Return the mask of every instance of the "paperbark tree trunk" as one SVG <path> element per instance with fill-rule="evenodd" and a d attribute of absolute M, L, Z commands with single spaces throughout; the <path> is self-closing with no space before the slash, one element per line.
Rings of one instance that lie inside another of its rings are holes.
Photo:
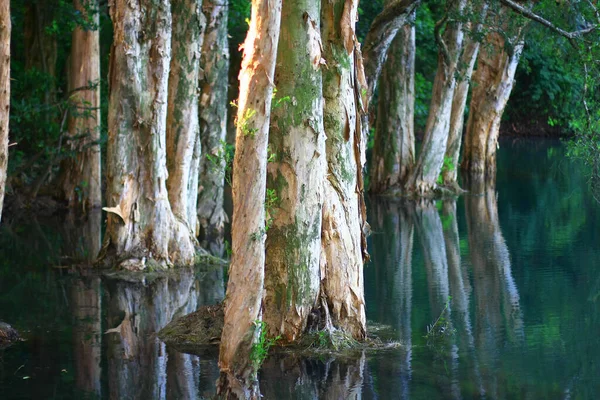
<path fill-rule="evenodd" d="M 265 208 L 267 153 L 273 82 L 279 36 L 282 0 L 253 0 L 250 26 L 244 45 L 244 53 L 240 76 L 240 93 L 238 103 L 233 183 L 233 199 L 232 254 L 225 307 L 225 317 L 220 349 L 219 364 L 221 371 L 219 393 L 226 398 L 257 398 L 256 377 L 256 367 L 250 358 L 252 347 L 260 330 L 256 321 L 261 319 L 261 306 L 264 289 L 265 239 Z"/>
<path fill-rule="evenodd" d="M 477 68 L 473 75 L 474 87 L 470 107 L 463 152 L 462 169 L 473 177 L 480 176 L 486 176 L 491 179 L 495 178 L 496 166 L 496 155 L 501 118 L 513 87 L 515 74 L 524 46 L 523 25 L 510 30 L 506 29 L 506 35 L 495 32 L 489 33 L 485 38 L 483 48 L 478 57 Z M 495 19 L 501 21 L 511 11 L 503 7 Z"/>
<path fill-rule="evenodd" d="M 432 98 L 421 152 L 414 169 L 407 182 L 407 191 L 419 196 L 432 196 L 437 186 L 437 181 L 442 169 L 448 139 L 453 98 L 456 80 L 455 75 L 463 44 L 463 27 L 461 22 L 445 22 L 449 17 L 448 13 L 455 13 L 462 14 L 466 4 L 467 0 L 459 0 L 452 4 L 444 17 L 436 25 L 436 35 L 438 43 L 438 67 L 434 83 Z M 447 24 L 443 37 L 441 31 L 443 24 Z"/>
<path fill-rule="evenodd" d="M 114 0 L 109 10 L 114 28 L 114 39 L 109 77 L 110 90 L 108 115 L 107 178 L 107 204 L 108 218 L 105 243 L 102 256 L 104 263 L 125 268 L 142 269 L 146 267 L 146 260 L 153 260 L 156 266 L 184 265 L 193 263 L 195 255 L 194 239 L 185 222 L 174 215 L 169 202 L 166 184 L 167 177 L 166 146 L 167 91 L 171 50 L 171 23 L 170 0 Z"/>
<path fill-rule="evenodd" d="M 276 103 L 273 111 L 269 142 L 271 160 L 268 165 L 267 186 L 269 193 L 268 215 L 269 225 L 266 247 L 264 313 L 263 320 L 267 323 L 270 336 L 275 337 L 281 335 L 284 340 L 292 342 L 301 336 L 307 325 L 308 316 L 317 304 L 321 279 L 320 274 L 322 207 L 323 202 L 322 187 L 326 167 L 321 62 L 320 15 L 320 0 L 300 0 L 293 2 L 283 2 L 282 20 L 286 21 L 281 30 L 275 79 L 277 90 Z"/>
<path fill-rule="evenodd" d="M 388 56 L 383 68 L 380 80 L 378 110 L 373 151 L 372 155 L 370 191 L 374 193 L 383 193 L 403 184 L 415 161 L 414 110 L 415 93 L 414 89 L 415 55 L 415 27 L 410 20 L 398 32 L 389 49 Z M 415 20 L 413 12 L 411 19 Z"/>
<path fill-rule="evenodd" d="M 96 25 L 96 29 L 92 30 L 77 26 L 72 33 L 72 42 L 69 72 L 69 90 L 73 93 L 70 98 L 71 104 L 68 120 L 68 129 L 67 146 L 74 155 L 61 163 L 60 188 L 60 197 L 66 200 L 71 208 L 82 210 L 98 207 L 102 205 L 101 180 L 101 158 L 99 141 L 100 137 L 100 65 L 98 0 L 73 0 L 74 7 Z M 93 15 L 87 15 L 89 10 L 96 10 Z"/>
<path fill-rule="evenodd" d="M 226 164 L 223 154 L 223 144 L 226 139 L 228 115 L 228 82 L 230 58 L 227 32 L 228 18 L 228 0 L 204 0 L 203 7 L 207 22 L 201 58 L 201 64 L 202 72 L 200 80 L 200 134 L 203 150 L 200 169 L 198 207 L 198 216 L 200 225 L 199 238 L 202 246 L 218 254 L 222 253 L 225 223 L 229 221 L 224 208 L 224 189 Z"/>
<path fill-rule="evenodd" d="M 168 170 L 167 189 L 173 213 L 177 218 L 185 222 L 189 230 L 195 233 L 197 224 L 196 209 L 198 194 L 198 184 L 201 147 L 199 132 L 198 105 L 198 82 L 200 66 L 200 57 L 204 35 L 205 19 L 201 9 L 203 0 L 171 0 L 171 8 L 173 24 L 171 42 L 171 60 L 168 87 L 168 103 L 166 137 L 167 147 L 167 166 Z"/>
<path fill-rule="evenodd" d="M 10 0 L 1 0 L 0 3 L 0 222 L 1 220 L 7 174 L 8 152 L 9 115 L 10 109 L 10 45 L 11 29 L 10 6 Z"/>
<path fill-rule="evenodd" d="M 330 316 L 332 325 L 359 340 L 365 337 L 366 325 L 363 278 L 363 258 L 367 257 L 365 233 L 366 226 L 362 176 L 364 145 L 361 135 L 358 111 L 358 102 L 361 95 L 358 72 L 362 70 L 360 52 L 355 41 L 354 26 L 357 16 L 357 1 L 334 0 L 322 2 L 322 43 L 328 68 L 323 71 L 324 124 L 327 137 L 326 148 L 328 174 L 324 182 L 323 203 L 321 271 L 322 281 L 321 291 L 322 315 Z"/>

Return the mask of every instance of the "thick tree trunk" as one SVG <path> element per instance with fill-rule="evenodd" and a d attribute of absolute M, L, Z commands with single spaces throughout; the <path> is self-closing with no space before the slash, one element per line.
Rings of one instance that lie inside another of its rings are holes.
<path fill-rule="evenodd" d="M 444 186 L 452 188 L 456 191 L 460 191 L 457 180 L 457 175 L 462 138 L 464 127 L 464 113 L 472 75 L 479 51 L 480 41 L 473 38 L 481 32 L 482 26 L 487 14 L 487 2 L 482 2 L 480 8 L 477 12 L 478 22 L 472 26 L 473 33 L 465 38 L 464 48 L 459 63 L 459 78 L 456 83 L 452 104 L 449 133 L 445 157 L 450 163 L 442 172 Z"/>
<path fill-rule="evenodd" d="M 168 170 L 167 189 L 173 213 L 177 218 L 185 222 L 190 232 L 195 232 L 197 223 L 196 210 L 198 190 L 198 173 L 201 149 L 198 114 L 198 83 L 200 64 L 200 57 L 204 35 L 205 19 L 201 10 L 202 0 L 171 0 L 171 7 L 173 24 L 171 42 L 172 52 L 168 85 L 168 103 L 166 137 L 167 147 L 167 166 Z"/>
<path fill-rule="evenodd" d="M 453 98 L 456 80 L 455 75 L 459 59 L 462 49 L 464 36 L 462 22 L 445 22 L 448 24 L 442 38 L 442 34 L 437 32 L 443 25 L 442 20 L 436 25 L 436 35 L 438 35 L 438 68 L 434 83 L 432 98 L 421 151 L 418 160 L 412 173 L 407 182 L 407 191 L 411 192 L 418 196 L 431 196 L 435 189 L 443 166 L 449 132 Z M 452 12 L 462 13 L 467 0 L 459 0 L 453 7 Z M 447 14 L 444 18 L 449 18 Z"/>
<path fill-rule="evenodd" d="M 224 190 L 226 163 L 223 145 L 226 139 L 228 115 L 228 82 L 230 58 L 227 32 L 228 18 L 228 0 L 204 0 L 203 8 L 207 21 L 207 27 L 205 33 L 201 61 L 202 74 L 200 80 L 200 134 L 203 151 L 201 159 L 197 212 L 200 224 L 199 240 L 202 246 L 218 254 L 222 253 L 225 222 L 229 222 L 224 207 Z"/>
<path fill-rule="evenodd" d="M 501 118 L 513 87 L 515 74 L 524 45 L 523 25 L 508 31 L 509 46 L 505 41 L 505 36 L 496 32 L 489 33 L 485 38 L 483 48 L 478 57 L 477 68 L 473 75 L 474 87 L 470 107 L 463 152 L 462 168 L 473 177 L 482 176 L 495 177 L 496 165 L 496 155 Z M 500 20 L 512 11 L 503 7 L 495 19 Z"/>
<path fill-rule="evenodd" d="M 71 109 L 69 113 L 67 146 L 75 155 L 61 162 L 60 191 L 60 196 L 66 200 L 71 208 L 86 209 L 102 206 L 101 183 L 101 158 L 99 141 L 100 137 L 100 69 L 99 28 L 91 30 L 78 26 L 73 30 L 69 72 L 69 90 L 73 92 L 70 98 L 71 104 Z M 98 10 L 98 0 L 74 0 L 74 7 L 98 26 L 99 22 L 99 14 L 96 10 L 92 16 L 86 15 L 86 9 Z"/>
<path fill-rule="evenodd" d="M 272 161 L 268 165 L 267 188 L 270 192 L 268 216 L 270 223 L 266 244 L 264 320 L 268 324 L 270 337 L 281 336 L 290 343 L 300 337 L 306 328 L 308 316 L 317 303 L 320 285 L 320 267 L 323 184 L 326 163 L 325 154 L 325 134 L 323 124 L 323 107 L 320 34 L 320 0 L 299 0 L 283 3 L 282 18 L 286 23 L 282 25 L 275 81 L 278 90 L 276 99 L 282 99 L 273 112 L 269 140 Z"/>
<path fill-rule="evenodd" d="M 110 12 L 114 28 L 114 42 L 111 54 L 111 64 L 109 76 L 110 91 L 108 117 L 109 138 L 107 152 L 107 209 L 109 213 L 103 254 L 104 262 L 118 264 L 125 268 L 144 269 L 146 260 L 153 260 L 160 266 L 192 264 L 195 256 L 194 239 L 185 222 L 174 215 L 169 202 L 166 184 L 167 176 L 166 147 L 167 92 L 171 47 L 171 23 L 170 0 L 142 0 L 135 2 L 124 0 L 114 0 L 111 5 Z"/>
<path fill-rule="evenodd" d="M 220 348 L 219 364 L 221 371 L 219 393 L 228 398 L 248 398 L 259 396 L 254 383 L 256 379 L 256 367 L 250 358 L 252 347 L 260 330 L 256 321 L 261 319 L 261 306 L 264 290 L 265 241 L 265 209 L 267 153 L 273 82 L 277 51 L 281 16 L 281 0 L 253 0 L 251 22 L 244 46 L 244 56 L 240 73 L 240 94 L 238 104 L 236 141 L 233 182 L 233 199 L 232 254 L 225 308 L 225 319 Z"/>
<path fill-rule="evenodd" d="M 364 145 L 361 135 L 358 111 L 360 92 L 357 70 L 362 68 L 357 62 L 360 51 L 356 46 L 354 34 L 354 25 L 357 15 L 357 1 L 334 0 L 322 2 L 322 41 L 327 68 L 323 73 L 324 119 L 328 173 L 324 181 L 323 204 L 321 271 L 322 281 L 321 293 L 322 304 L 326 309 L 322 315 L 330 315 L 333 326 L 358 339 L 364 339 L 366 328 L 363 279 L 363 259 L 366 255 L 366 242 L 363 230 L 366 226 L 363 194 L 362 175 Z"/>
<path fill-rule="evenodd" d="M 8 154 L 9 113 L 10 111 L 10 45 L 11 29 L 10 6 L 10 0 L 1 0 L 0 3 L 0 221 L 1 219 L 7 174 Z"/>
<path fill-rule="evenodd" d="M 414 110 L 415 93 L 414 89 L 415 47 L 415 25 L 409 21 L 404 27 L 399 30 L 389 50 L 387 59 L 382 70 L 379 93 L 378 110 L 373 151 L 372 155 L 370 191 L 374 193 L 382 193 L 403 184 L 415 161 Z"/>

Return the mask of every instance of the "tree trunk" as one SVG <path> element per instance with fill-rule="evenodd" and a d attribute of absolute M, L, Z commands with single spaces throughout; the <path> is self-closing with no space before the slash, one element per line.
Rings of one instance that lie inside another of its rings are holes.
<path fill-rule="evenodd" d="M 277 51 L 281 16 L 281 0 L 253 0 L 251 22 L 244 46 L 244 54 L 240 76 L 240 93 L 238 106 L 233 184 L 233 200 L 232 253 L 225 309 L 225 320 L 220 349 L 219 364 L 221 371 L 219 393 L 228 398 L 257 398 L 258 394 L 255 384 L 256 378 L 256 367 L 250 358 L 252 348 L 260 329 L 256 322 L 261 319 L 261 307 L 264 285 L 265 243 L 265 208 L 267 153 L 273 82 Z"/>
<path fill-rule="evenodd" d="M 478 11 L 477 10 L 478 21 L 472 29 L 473 31 L 465 40 L 464 49 L 459 62 L 459 78 L 456 83 L 452 104 L 449 133 L 445 157 L 450 163 L 442 170 L 443 182 L 444 186 L 452 188 L 456 192 L 460 191 L 457 180 L 457 175 L 460 151 L 464 125 L 464 118 L 465 108 L 471 80 L 480 45 L 480 41 L 473 38 L 480 33 L 487 14 L 488 2 L 482 2 Z"/>
<path fill-rule="evenodd" d="M 323 124 L 323 107 L 320 32 L 320 0 L 300 0 L 283 3 L 282 18 L 285 22 L 281 31 L 275 80 L 278 102 L 273 112 L 269 142 L 272 161 L 268 165 L 267 186 L 269 193 L 268 219 L 270 223 L 266 244 L 264 319 L 269 328 L 269 335 L 274 337 L 280 335 L 290 343 L 300 337 L 306 328 L 308 316 L 317 303 L 320 285 L 320 265 L 322 210 L 322 183 L 325 176 L 325 134 Z"/>
<path fill-rule="evenodd" d="M 200 57 L 204 35 L 205 19 L 201 10 L 202 0 L 171 0 L 171 7 L 173 24 L 171 42 L 171 60 L 168 87 L 168 103 L 166 137 L 167 145 L 167 165 L 168 171 L 167 188 L 169 199 L 174 215 L 185 223 L 191 232 L 196 232 L 196 209 L 198 193 L 198 173 L 201 149 L 198 114 L 198 93 L 197 89 L 200 65 Z"/>
<path fill-rule="evenodd" d="M 471 102 L 463 152 L 462 169 L 473 177 L 480 176 L 495 177 L 496 165 L 496 155 L 501 118 L 513 87 L 515 74 L 524 45 L 523 25 L 511 30 L 506 29 L 506 35 L 495 32 L 490 33 L 485 37 L 483 49 L 478 56 L 477 70 L 473 74 L 474 87 Z M 501 21 L 511 11 L 502 7 L 500 13 L 495 19 Z M 505 36 L 509 42 L 505 42 Z"/>
<path fill-rule="evenodd" d="M 60 196 L 66 200 L 71 208 L 84 209 L 100 207 L 102 203 L 101 182 L 101 158 L 99 141 L 100 137 L 100 63 L 99 40 L 99 14 L 96 10 L 92 16 L 87 16 L 85 11 L 91 9 L 98 10 L 98 0 L 74 0 L 74 7 L 96 24 L 97 28 L 93 30 L 77 26 L 72 33 L 72 42 L 69 73 L 69 90 L 73 93 L 70 98 L 71 108 L 69 113 L 67 146 L 74 156 L 64 160 L 61 164 L 60 189 Z"/>
<path fill-rule="evenodd" d="M 415 47 L 415 25 L 410 21 L 399 30 L 389 50 L 388 56 L 381 73 L 378 106 L 378 111 L 372 157 L 370 191 L 374 193 L 382 193 L 401 185 L 405 180 L 413 166 L 415 157 L 414 120 L 414 109 L 415 93 L 414 89 Z"/>
<path fill-rule="evenodd" d="M 447 26 L 443 36 L 439 31 L 444 24 L 444 19 L 449 18 L 448 14 L 436 24 L 436 33 L 438 44 L 438 68 L 434 83 L 432 98 L 421 152 L 415 167 L 407 183 L 407 190 L 418 196 L 431 196 L 436 188 L 438 178 L 441 172 L 449 133 L 450 119 L 452 108 L 452 102 L 456 80 L 455 75 L 463 43 L 463 28 L 461 22 L 446 22 Z M 462 14 L 467 0 L 459 0 L 451 11 Z"/>
<path fill-rule="evenodd" d="M 170 0 L 142 0 L 135 2 L 124 0 L 115 0 L 110 8 L 114 29 L 114 40 L 109 77 L 110 91 L 108 116 L 107 193 L 108 217 L 106 238 L 103 251 L 104 262 L 127 268 L 142 269 L 146 267 L 146 259 L 155 261 L 158 266 L 191 264 L 194 260 L 195 253 L 193 236 L 185 222 L 174 215 L 169 202 L 166 184 L 167 176 L 166 147 L 167 92 L 171 47 L 171 23 Z"/>
<path fill-rule="evenodd" d="M 1 219 L 7 174 L 8 152 L 9 115 L 10 109 L 10 47 L 11 29 L 10 6 L 10 0 L 0 0 L 0 221 Z"/>
<path fill-rule="evenodd" d="M 207 22 L 201 59 L 202 74 L 200 80 L 200 134 L 203 151 L 201 159 L 197 213 L 200 225 L 199 239 L 202 246 L 218 254 L 222 254 L 225 223 L 229 221 L 224 208 L 224 191 L 226 164 L 224 144 L 226 139 L 228 115 L 228 82 L 230 58 L 227 32 L 228 18 L 228 0 L 204 0 L 203 7 Z"/>
<path fill-rule="evenodd" d="M 365 338 L 366 325 L 363 278 L 363 259 L 366 255 L 366 241 L 363 229 L 366 225 L 363 194 L 362 175 L 364 145 L 359 124 L 358 105 L 360 90 L 357 71 L 363 67 L 357 63 L 359 51 L 354 40 L 354 26 L 357 16 L 357 1 L 334 0 L 322 3 L 322 40 L 325 58 L 328 68 L 323 71 L 324 123 L 327 138 L 326 149 L 328 173 L 324 182 L 323 203 L 321 271 L 322 281 L 321 302 L 334 327 L 358 339 Z"/>

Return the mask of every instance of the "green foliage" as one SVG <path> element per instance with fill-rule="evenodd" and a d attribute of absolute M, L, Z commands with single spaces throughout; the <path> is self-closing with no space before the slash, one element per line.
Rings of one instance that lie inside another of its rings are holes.
<path fill-rule="evenodd" d="M 269 350 L 275 343 L 281 339 L 281 335 L 274 338 L 268 338 L 267 333 L 268 327 L 266 323 L 260 320 L 255 320 L 254 322 L 257 338 L 253 344 L 251 350 L 249 357 L 253 367 L 255 371 L 259 371 L 258 370 L 266 358 L 268 354 Z"/>
<path fill-rule="evenodd" d="M 451 325 L 451 322 L 446 318 L 446 314 L 448 314 L 450 305 L 451 297 L 448 297 L 444 308 L 441 312 L 436 321 L 431 324 L 427 326 L 427 332 L 425 336 L 428 342 L 428 344 L 432 344 L 439 339 L 444 337 L 453 335 L 455 332 Z"/>
<path fill-rule="evenodd" d="M 215 171 L 219 171 L 224 167 L 225 177 L 225 181 L 231 186 L 232 182 L 232 178 L 233 162 L 235 154 L 235 145 L 230 144 L 223 140 L 220 141 L 221 146 L 216 154 L 207 154 L 206 156 L 211 164 L 211 168 Z"/>
<path fill-rule="evenodd" d="M 445 156 L 443 162 L 441 171 L 440 175 L 439 175 L 436 183 L 439 185 L 443 184 L 443 174 L 447 172 L 454 171 L 456 170 L 456 166 L 453 162 L 453 161 L 452 157 L 449 157 Z"/>

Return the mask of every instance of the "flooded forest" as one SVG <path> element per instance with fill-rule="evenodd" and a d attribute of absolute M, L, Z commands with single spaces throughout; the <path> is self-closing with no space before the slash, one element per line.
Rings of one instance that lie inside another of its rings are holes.
<path fill-rule="evenodd" d="M 600 230 L 600 11 L 596 0 L 157 0 L 0 0 L 0 399 L 596 399 L 600 391 Z"/>

